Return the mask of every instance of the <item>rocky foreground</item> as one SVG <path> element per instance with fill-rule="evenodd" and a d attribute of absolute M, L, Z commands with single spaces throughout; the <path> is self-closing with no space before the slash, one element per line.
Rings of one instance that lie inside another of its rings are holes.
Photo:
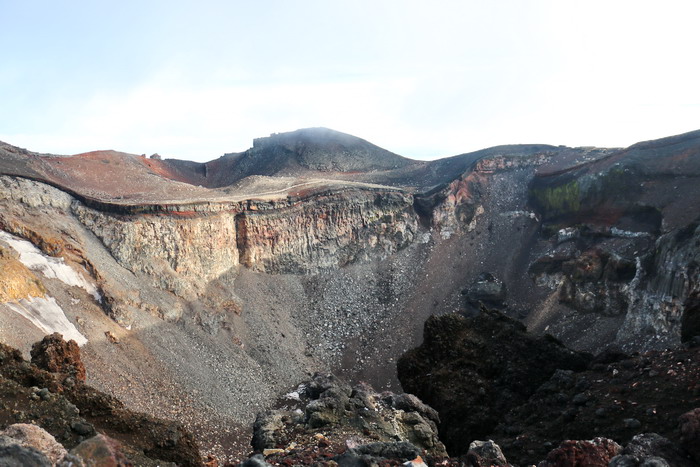
<path fill-rule="evenodd" d="M 630 354 L 610 348 L 596 356 L 569 350 L 553 338 L 529 336 L 523 325 L 496 311 L 484 309 L 474 317 L 455 314 L 432 318 L 425 324 L 425 344 L 403 356 L 398 365 L 403 386 L 423 399 L 407 393 L 378 392 L 364 382 L 353 386 L 330 374 L 317 374 L 279 398 L 276 408 L 259 413 L 252 428 L 250 456 L 241 466 L 295 465 L 344 466 L 530 466 L 669 466 L 688 467 L 700 465 L 700 336 L 679 349 Z M 117 400 L 84 385 L 85 373 L 77 344 L 54 334 L 33 346 L 31 363 L 24 361 L 17 350 L 0 346 L 0 421 L 5 428 L 0 434 L 0 465 L 208 465 L 240 465 L 208 457 L 202 461 L 193 438 L 179 425 L 130 411 Z"/>
<path fill-rule="evenodd" d="M 65 342 L 59 334 L 52 334 L 33 346 L 31 363 L 24 360 L 17 350 L 0 344 L 0 426 L 4 427 L 0 435 L 0 466 L 47 466 L 52 465 L 73 466 L 141 465 L 146 466 L 169 465 L 197 466 L 202 464 L 197 445 L 192 436 L 178 424 L 131 411 L 118 400 L 85 384 L 85 371 L 77 344 L 73 341 Z"/>

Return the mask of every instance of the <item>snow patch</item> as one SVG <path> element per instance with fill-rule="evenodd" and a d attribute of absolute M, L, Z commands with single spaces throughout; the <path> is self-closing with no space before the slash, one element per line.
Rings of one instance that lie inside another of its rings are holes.
<path fill-rule="evenodd" d="M 73 339 L 80 347 L 89 341 L 83 336 L 67 318 L 63 310 L 52 297 L 40 298 L 31 297 L 15 303 L 4 304 L 14 311 L 27 319 L 40 329 L 47 334 L 58 332 L 62 334 L 65 340 Z"/>
<path fill-rule="evenodd" d="M 40 272 L 46 277 L 50 279 L 58 279 L 70 286 L 74 286 L 81 287 L 94 297 L 99 302 L 102 298 L 95 285 L 89 282 L 81 275 L 65 263 L 63 259 L 54 257 L 48 256 L 43 253 L 30 242 L 19 238 L 4 231 L 0 231 L 0 239 L 10 245 L 19 255 L 19 261 L 31 270 Z"/>

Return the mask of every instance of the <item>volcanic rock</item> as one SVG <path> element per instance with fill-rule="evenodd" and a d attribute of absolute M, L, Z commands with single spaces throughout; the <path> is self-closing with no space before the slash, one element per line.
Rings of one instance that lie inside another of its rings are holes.
<path fill-rule="evenodd" d="M 509 467 L 510 465 L 507 461 L 500 447 L 491 440 L 486 441 L 473 441 L 469 446 L 469 450 L 466 456 L 468 465 L 475 467 Z"/>
<path fill-rule="evenodd" d="M 681 436 L 680 440 L 683 447 L 692 457 L 696 462 L 700 464 L 700 408 L 696 408 L 680 416 L 680 426 Z"/>
<path fill-rule="evenodd" d="M 441 421 L 439 425 L 441 437 L 451 455 L 464 454 L 472 440 L 488 436 L 509 410 L 527 401 L 528 397 L 558 369 L 584 370 L 590 359 L 588 355 L 571 351 L 550 337 L 536 337 L 528 335 L 524 326 L 498 312 L 483 309 L 480 314 L 470 319 L 456 314 L 428 318 L 425 324 L 423 345 L 405 354 L 398 362 L 398 376 L 405 391 L 415 394 L 438 411 Z"/>
<path fill-rule="evenodd" d="M 590 441 L 566 440 L 560 446 L 549 453 L 544 461 L 539 463 L 537 467 L 607 467 L 611 459 L 619 453 L 622 448 L 615 441 L 604 438 L 596 438 Z"/>
<path fill-rule="evenodd" d="M 681 342 L 689 342 L 695 337 L 700 335 L 700 292 L 695 292 L 689 296 L 684 305 L 684 310 L 681 322 Z"/>
<path fill-rule="evenodd" d="M 121 467 L 129 467 L 134 465 L 126 456 L 123 452 L 119 442 L 104 435 L 99 434 L 82 442 L 71 450 L 71 454 L 88 461 L 92 465 L 116 466 Z"/>
<path fill-rule="evenodd" d="M 631 454 L 667 458 L 672 465 L 675 459 L 684 457 L 673 454 L 681 443 L 678 430 L 678 417 L 700 405 L 700 348 L 680 348 L 672 351 L 655 351 L 615 359 L 609 364 L 596 363 L 584 372 L 556 371 L 526 402 L 508 413 L 490 436 L 500 444 L 509 460 L 522 464 L 535 463 L 546 454 L 544 443 L 559 443 L 564 440 L 606 437 L 627 445 L 621 455 Z M 640 446 L 649 446 L 642 452 Z"/>
<path fill-rule="evenodd" d="M 52 373 L 58 373 L 73 377 L 79 381 L 85 382 L 86 378 L 85 368 L 81 359 L 79 345 L 73 340 L 65 341 L 62 335 L 57 333 L 45 336 L 41 341 L 34 344 L 31 351 L 31 362 L 38 367 Z"/>
<path fill-rule="evenodd" d="M 19 444 L 6 444 L 0 439 L 0 465 L 10 467 L 53 467 L 51 461 L 43 454 L 39 451 L 33 448 L 23 446 Z"/>
<path fill-rule="evenodd" d="M 504 303 L 507 293 L 506 287 L 502 280 L 499 279 L 492 274 L 484 272 L 480 274 L 476 280 L 466 289 L 461 292 L 466 297 L 467 305 L 472 307 L 477 310 L 480 308 L 481 304 L 491 307 L 500 306 Z"/>
<path fill-rule="evenodd" d="M 345 452 L 344 462 L 365 457 L 399 459 L 403 462 L 413 459 L 423 452 L 433 458 L 439 458 L 447 456 L 444 447 L 437 437 L 437 413 L 414 396 L 404 394 L 378 393 L 366 385 L 351 386 L 334 376 L 326 374 L 316 374 L 313 379 L 299 386 L 294 396 L 284 400 L 285 408 L 259 414 L 254 425 L 252 445 L 258 451 L 269 449 L 282 451 L 268 451 L 277 463 L 284 459 L 300 463 L 309 452 L 319 449 L 337 454 Z"/>
<path fill-rule="evenodd" d="M 619 455 L 612 459 L 610 465 L 613 467 L 622 467 L 626 465 L 643 466 L 666 465 L 676 467 L 691 467 L 696 465 L 678 445 L 663 437 L 655 433 L 645 433 L 637 435 L 621 450 Z"/>
<path fill-rule="evenodd" d="M 116 439 L 124 443 L 124 451 L 132 461 L 140 465 L 155 465 L 170 461 L 185 466 L 197 466 L 202 463 L 197 446 L 191 435 L 178 424 L 130 411 L 118 400 L 62 373 L 51 373 L 25 361 L 17 350 L 0 343 L 0 420 L 15 420 L 19 422 L 33 422 L 48 432 L 67 449 L 73 448 L 98 431 L 107 431 Z M 49 349 L 62 348 L 56 336 L 50 336 L 44 341 L 52 344 Z M 37 349 L 43 348 L 40 344 Z"/>
<path fill-rule="evenodd" d="M 56 464 L 67 455 L 66 449 L 48 432 L 36 425 L 26 424 L 14 424 L 9 426 L 0 432 L 0 436 L 11 440 L 24 447 L 30 447 L 35 449 L 45 455 L 52 464 Z"/>

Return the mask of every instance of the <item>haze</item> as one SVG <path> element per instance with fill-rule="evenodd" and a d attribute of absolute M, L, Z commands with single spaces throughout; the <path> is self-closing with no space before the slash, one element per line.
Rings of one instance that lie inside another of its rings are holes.
<path fill-rule="evenodd" d="M 697 59 L 697 22 L 700 6 L 697 2 L 454 1 L 426 2 L 229 1 L 65 2 L 0 0 L 3 26 L 0 30 L 0 140 L 36 151 L 71 154 L 102 148 L 202 161 L 251 147 L 253 138 L 306 127 L 323 126 L 350 133 L 407 157 L 431 159 L 507 143 L 620 146 L 700 128 L 700 63 Z"/>

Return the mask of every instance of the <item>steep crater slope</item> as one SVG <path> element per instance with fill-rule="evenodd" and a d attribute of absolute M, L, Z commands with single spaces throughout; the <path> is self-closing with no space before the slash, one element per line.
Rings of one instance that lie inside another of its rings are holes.
<path fill-rule="evenodd" d="M 533 179 L 529 192 L 530 202 L 543 220 L 543 239 L 534 250 L 541 256 L 532 263 L 530 273 L 538 283 L 551 288 L 556 299 L 581 316 L 598 316 L 622 321 L 614 340 L 630 348 L 648 348 L 676 344 L 680 338 L 682 321 L 687 320 L 686 304 L 698 291 L 698 230 L 700 186 L 700 131 L 656 141 L 641 143 L 584 166 L 555 173 L 542 173 Z M 551 324 L 546 314 L 550 310 L 544 309 L 529 322 L 538 330 Z M 575 321 L 567 331 L 561 324 L 551 329 L 565 338 L 577 332 Z"/>
<path fill-rule="evenodd" d="M 428 163 L 411 161 L 367 147 L 375 166 L 299 164 L 291 135 L 277 135 L 254 150 L 282 144 L 292 148 L 274 161 L 299 168 L 291 177 L 280 177 L 274 164 L 231 185 L 211 190 L 202 180 L 213 180 L 214 174 L 193 163 L 179 163 L 111 152 L 65 157 L 39 155 L 7 146 L 2 147 L 3 174 L 0 178 L 0 229 L 36 244 L 41 253 L 74 269 L 99 292 L 99 297 L 26 265 L 15 293 L 0 305 L 4 341 L 25 352 L 51 328 L 41 329 L 17 311 L 19 305 L 45 312 L 33 294 L 43 294 L 54 316 L 59 315 L 87 339 L 82 351 L 89 370 L 90 383 L 139 409 L 182 421 L 198 435 L 206 452 L 220 452 L 236 440 L 237 426 L 271 403 L 279 391 L 292 386 L 316 370 L 334 370 L 352 380 L 365 379 L 380 389 L 397 386 L 395 363 L 400 354 L 421 342 L 421 323 L 432 314 L 443 314 L 462 307 L 466 295 L 487 283 L 502 284 L 497 300 L 507 314 L 527 321 L 536 332 L 548 330 L 580 349 L 593 349 L 616 339 L 633 347 L 678 342 L 681 317 L 661 330 L 669 339 L 639 342 L 627 311 L 578 310 L 561 290 L 578 295 L 565 281 L 580 284 L 556 269 L 569 261 L 565 271 L 576 271 L 578 262 L 599 261 L 609 278 L 626 286 L 620 296 L 645 286 L 637 270 L 651 261 L 606 253 L 584 255 L 574 247 L 580 239 L 594 238 L 630 246 L 667 238 L 665 254 L 653 258 L 663 265 L 698 251 L 692 242 L 696 231 L 664 227 L 664 210 L 647 235 L 634 236 L 626 223 L 599 234 L 549 234 L 567 226 L 554 225 L 546 207 L 535 200 L 537 173 L 574 173 L 620 152 L 611 150 L 533 145 L 499 147 Z M 329 143 L 310 152 L 314 159 L 345 160 L 347 155 Z M 668 321 L 665 308 L 642 316 L 654 322 Z M 20 267 L 10 245 L 2 244 L 8 259 L 0 263 Z M 669 158 L 677 157 L 673 144 L 662 151 Z M 557 264 L 561 248 L 571 256 Z M 695 295 L 691 286 L 686 296 L 689 304 Z M 240 156 L 231 156 L 231 171 Z M 117 183 L 101 184 L 111 176 Z"/>

